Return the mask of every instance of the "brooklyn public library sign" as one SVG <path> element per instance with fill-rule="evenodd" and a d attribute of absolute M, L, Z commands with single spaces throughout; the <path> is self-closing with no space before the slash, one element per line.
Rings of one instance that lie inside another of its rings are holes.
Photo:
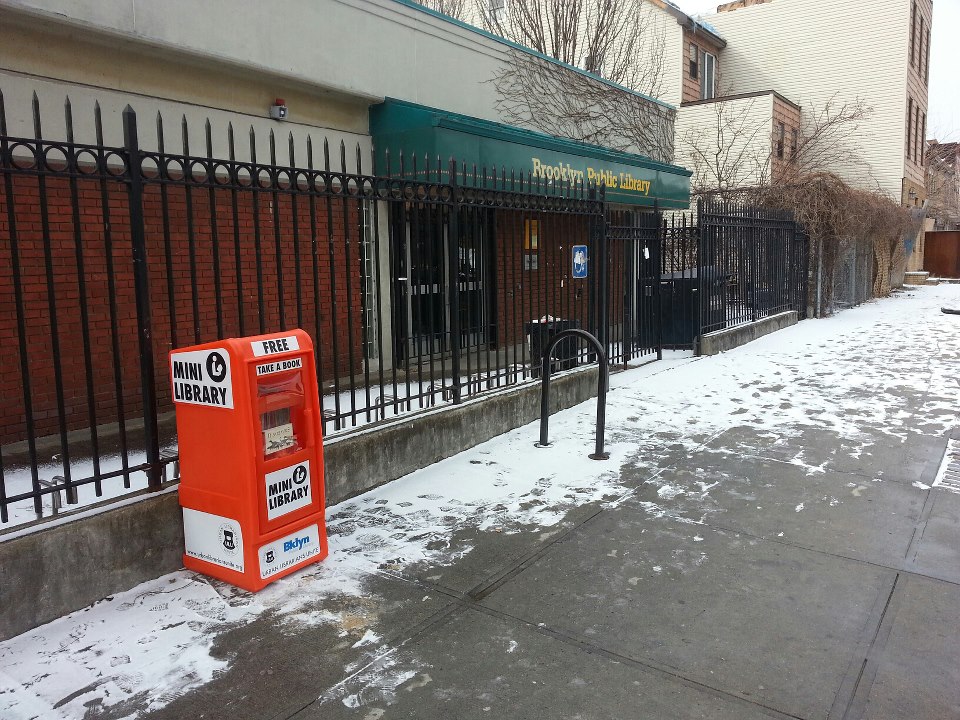
<path fill-rule="evenodd" d="M 689 207 L 689 171 L 681 167 L 655 161 L 643 156 L 567 140 L 506 125 L 469 117 L 393 99 L 388 99 L 370 109 L 370 128 L 376 150 L 378 174 L 386 174 L 386 151 L 390 151 L 390 173 L 399 174 L 399 153 L 403 152 L 408 177 L 414 154 L 421 170 L 426 157 L 435 169 L 438 157 L 445 172 L 450 158 L 467 165 L 467 183 L 472 182 L 474 165 L 479 173 L 485 168 L 489 174 L 505 172 L 525 173 L 535 183 L 603 184 L 606 188 L 606 199 L 610 202 L 670 209 L 685 209 Z"/>

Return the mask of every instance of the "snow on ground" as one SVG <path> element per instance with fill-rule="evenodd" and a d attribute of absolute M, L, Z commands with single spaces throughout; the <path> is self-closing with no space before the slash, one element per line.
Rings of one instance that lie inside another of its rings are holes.
<path fill-rule="evenodd" d="M 534 448 L 539 429 L 535 422 L 409 476 L 328 509 L 330 557 L 321 564 L 280 580 L 255 596 L 184 570 L 162 577 L 0 644 L 0 718 L 81 718 L 89 708 L 121 710 L 127 706 L 148 710 L 163 706 L 182 693 L 205 684 L 228 667 L 231 659 L 210 654 L 218 635 L 268 614 L 291 628 L 328 624 L 353 646 L 370 649 L 366 662 L 345 669 L 341 693 L 333 696 L 350 706 L 363 702 L 354 689 L 373 677 L 384 696 L 411 677 L 411 663 L 397 664 L 395 649 L 380 643 L 388 629 L 326 607 L 323 600 L 341 596 L 364 597 L 366 580 L 384 571 L 398 571 L 416 562 L 451 564 L 471 549 L 453 541 L 454 532 L 465 528 L 500 532 L 551 531 L 572 507 L 594 502 L 615 503 L 632 492 L 621 483 L 619 469 L 627 464 L 648 472 L 663 504 L 685 490 L 656 481 L 656 465 L 667 445 L 692 451 L 723 430 L 742 425 L 776 439 L 812 426 L 837 432 L 855 459 L 879 432 L 899 441 L 913 430 L 902 407 L 905 395 L 922 404 L 925 434 L 951 429 L 957 421 L 956 359 L 960 358 L 960 332 L 943 332 L 944 324 L 956 320 L 939 312 L 940 305 L 960 306 L 960 285 L 923 288 L 845 312 L 829 319 L 805 322 L 723 355 L 697 359 L 680 355 L 612 376 L 607 412 L 608 462 L 591 461 L 596 404 L 593 400 L 551 417 L 549 449 Z M 647 512 L 658 517 L 669 512 L 656 503 L 642 503 Z M 793 460 L 812 474 L 824 470 L 805 463 L 802 454 Z M 713 487 L 701 483 L 704 496 Z"/>

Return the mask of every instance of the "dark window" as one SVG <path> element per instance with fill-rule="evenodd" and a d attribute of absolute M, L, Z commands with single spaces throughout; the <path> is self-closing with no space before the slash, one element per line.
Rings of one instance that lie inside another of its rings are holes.
<path fill-rule="evenodd" d="M 914 131 L 915 135 L 914 139 L 915 147 L 915 161 L 919 163 L 921 160 L 919 149 L 919 144 L 917 136 L 920 134 L 920 107 L 918 102 L 915 109 L 915 118 Z"/>
<path fill-rule="evenodd" d="M 926 32 L 925 60 L 924 65 L 924 78 L 926 84 L 929 79 L 929 63 L 930 41 L 930 28 L 928 28 Z"/>
<path fill-rule="evenodd" d="M 776 145 L 776 156 L 781 159 L 784 157 L 785 139 L 785 124 L 779 121 L 778 125 Z"/>
<path fill-rule="evenodd" d="M 912 141 L 913 131 L 912 123 L 913 117 L 913 103 L 912 98 L 908 98 L 907 122 L 906 145 L 907 150 L 906 152 L 908 161 L 913 158 L 912 153 L 913 145 Z"/>
<path fill-rule="evenodd" d="M 925 35 L 925 19 L 920 15 L 920 22 L 918 38 L 917 61 L 917 65 L 918 73 L 922 73 L 923 69 L 923 60 L 924 52 L 923 43 Z"/>
<path fill-rule="evenodd" d="M 926 127 L 926 113 L 923 113 L 922 118 L 920 138 L 919 153 L 919 160 L 922 167 L 925 161 L 924 155 Z"/>
<path fill-rule="evenodd" d="M 912 5 L 912 14 L 910 30 L 910 66 L 914 65 L 915 61 L 915 52 L 916 30 L 917 8 L 915 0 Z"/>
<path fill-rule="evenodd" d="M 797 128 L 792 129 L 791 142 L 791 159 L 796 159 L 798 153 L 799 139 L 799 132 Z"/>
<path fill-rule="evenodd" d="M 698 79 L 699 71 L 698 72 L 699 64 L 699 50 L 696 44 L 690 44 L 689 49 L 689 72 L 690 78 L 695 80 Z"/>

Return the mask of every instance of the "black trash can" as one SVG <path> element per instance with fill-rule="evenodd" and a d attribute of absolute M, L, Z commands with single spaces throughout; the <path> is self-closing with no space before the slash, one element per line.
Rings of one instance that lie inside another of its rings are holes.
<path fill-rule="evenodd" d="M 532 378 L 539 378 L 541 374 L 543 353 L 555 335 L 564 330 L 580 328 L 580 322 L 576 320 L 550 319 L 525 323 L 525 329 L 528 339 L 531 374 Z M 579 338 L 571 337 L 560 341 L 554 349 L 552 366 L 552 371 L 571 369 L 578 364 L 579 344 Z"/>
<path fill-rule="evenodd" d="M 729 275 L 712 265 L 702 269 L 702 287 L 707 297 L 702 302 L 699 295 L 701 287 L 700 273 L 697 268 L 663 274 L 661 278 L 661 306 L 662 340 L 664 347 L 690 347 L 704 326 L 710 331 L 721 329 L 726 326 L 726 309 L 725 294 Z M 706 311 L 701 318 L 701 310 Z"/>

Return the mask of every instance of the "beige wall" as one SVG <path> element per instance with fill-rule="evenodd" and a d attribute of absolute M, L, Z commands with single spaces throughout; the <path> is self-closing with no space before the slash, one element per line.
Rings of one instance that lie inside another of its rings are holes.
<path fill-rule="evenodd" d="M 233 120 L 238 137 L 237 155 L 246 158 L 250 125 L 258 132 L 257 158 L 267 158 L 269 130 L 277 133 L 278 159 L 285 163 L 290 132 L 302 149 L 307 134 L 329 137 L 335 146 L 345 140 L 351 165 L 358 141 L 364 158 L 369 157 L 368 107 L 388 96 L 492 121 L 506 120 L 497 109 L 498 94 L 492 81 L 504 66 L 510 47 L 479 32 L 393 0 L 280 0 L 270 3 L 241 0 L 0 0 L 0 87 L 7 97 L 10 132 L 32 135 L 29 100 L 35 90 L 39 93 L 46 137 L 63 137 L 62 102 L 68 93 L 74 104 L 78 141 L 92 140 L 92 105 L 98 99 L 104 111 L 106 143 L 121 144 L 119 114 L 128 102 L 138 111 L 144 148 L 156 144 L 155 115 L 162 113 L 169 148 L 171 137 L 179 138 L 179 119 L 186 114 L 190 125 L 190 150 L 195 154 L 204 150 L 203 122 L 208 116 L 213 124 L 214 155 L 226 155 L 226 124 Z M 680 29 L 672 15 L 651 7 L 655 22 L 678 46 Z M 288 102 L 290 119 L 282 124 L 267 118 L 268 106 L 279 96 Z"/>
<path fill-rule="evenodd" d="M 745 98 L 701 102 L 682 105 L 678 113 L 676 163 L 692 170 L 691 189 L 733 189 L 739 187 L 748 187 L 769 179 L 771 168 L 771 140 L 773 109 L 773 93 L 768 93 Z"/>
<path fill-rule="evenodd" d="M 861 125 L 859 139 L 851 143 L 863 159 L 863 163 L 835 169 L 864 188 L 880 188 L 894 198 L 900 198 L 903 177 L 912 171 L 905 166 L 905 146 L 910 13 L 910 0 L 863 0 L 854 4 L 829 0 L 773 0 L 709 17 L 729 44 L 723 54 L 724 77 L 736 93 L 775 89 L 803 107 L 805 113 L 824 106 L 835 95 L 841 102 L 861 97 L 874 111 Z M 921 4 L 929 8 L 929 0 L 921 0 Z M 921 97 L 926 107 L 925 93 Z"/>
<path fill-rule="evenodd" d="M 120 112 L 128 102 L 137 110 L 143 147 L 156 143 L 156 113 L 163 115 L 167 147 L 180 150 L 180 119 L 185 115 L 189 121 L 191 153 L 204 153 L 204 119 L 212 120 L 215 155 L 227 155 L 227 122 L 234 122 L 238 157 L 247 158 L 250 126 L 257 128 L 259 159 L 268 157 L 268 132 L 274 129 L 279 160 L 286 163 L 288 134 L 293 133 L 299 153 L 304 153 L 306 134 L 314 137 L 316 162 L 322 162 L 321 138 L 328 136 L 338 163 L 340 140 L 347 144 L 348 164 L 353 166 L 358 142 L 364 159 L 369 158 L 368 106 L 389 96 L 498 121 L 492 79 L 505 53 L 505 46 L 391 0 L 285 0 L 281 3 L 169 0 L 159 3 L 146 0 L 0 0 L 0 88 L 5 96 L 10 134 L 33 136 L 30 102 L 34 90 L 39 94 L 45 137 L 63 139 L 63 100 L 68 94 L 73 104 L 77 141 L 93 141 L 93 102 L 101 102 L 107 144 L 121 144 Z M 289 120 L 283 123 L 268 119 L 268 107 L 280 96 L 289 105 Z"/>

